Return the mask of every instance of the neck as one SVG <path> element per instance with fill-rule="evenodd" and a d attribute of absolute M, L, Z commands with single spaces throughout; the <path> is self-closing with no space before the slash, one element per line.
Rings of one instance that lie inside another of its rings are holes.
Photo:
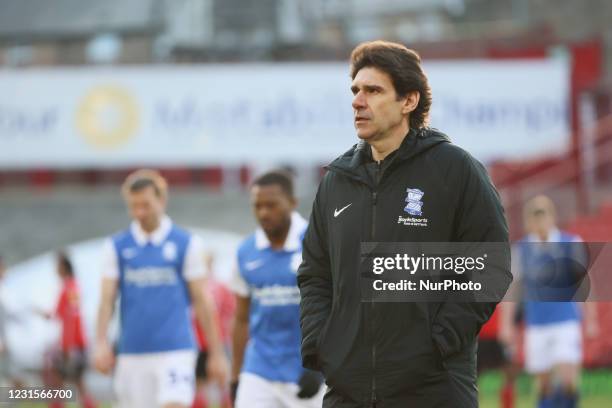
<path fill-rule="evenodd" d="M 268 239 L 270 242 L 271 247 L 274 249 L 281 249 L 284 247 L 288 234 L 290 228 L 290 224 L 284 228 L 280 231 L 277 232 L 273 235 L 267 234 Z"/>
<path fill-rule="evenodd" d="M 373 159 L 378 162 L 383 160 L 391 153 L 399 148 L 404 139 L 408 135 L 409 128 L 406 121 L 403 121 L 401 125 L 391 130 L 391 133 L 385 136 L 378 138 L 378 140 L 374 140 L 370 143 Z"/>
<path fill-rule="evenodd" d="M 158 218 L 150 224 L 147 225 L 141 224 L 140 225 L 142 229 L 146 234 L 150 234 L 157 230 L 161 223 L 160 218 Z"/>

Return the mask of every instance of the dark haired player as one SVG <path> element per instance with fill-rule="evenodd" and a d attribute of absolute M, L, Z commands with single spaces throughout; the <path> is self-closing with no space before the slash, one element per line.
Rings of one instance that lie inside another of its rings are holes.
<path fill-rule="evenodd" d="M 237 268 L 233 281 L 232 288 L 236 294 L 237 307 L 233 337 L 233 354 L 232 375 L 233 387 L 236 391 L 235 408 L 320 408 L 323 395 L 322 378 L 319 373 L 304 369 L 301 363 L 299 313 L 300 294 L 297 286 L 296 273 L 302 258 L 302 239 L 307 223 L 295 210 L 296 202 L 291 177 L 282 171 L 273 171 L 258 177 L 251 186 L 251 203 L 259 228 L 240 245 L 237 254 Z"/>

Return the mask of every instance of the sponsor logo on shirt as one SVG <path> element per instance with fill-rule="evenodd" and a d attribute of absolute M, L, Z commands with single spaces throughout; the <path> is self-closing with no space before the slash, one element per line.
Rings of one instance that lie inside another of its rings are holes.
<path fill-rule="evenodd" d="M 259 301 L 262 306 L 273 306 L 294 305 L 300 303 L 300 297 L 299 288 L 296 286 L 290 286 L 274 285 L 261 288 L 253 288 L 252 293 L 254 298 Z"/>
<path fill-rule="evenodd" d="M 125 280 L 126 284 L 131 284 L 135 286 L 142 287 L 172 285 L 177 284 L 178 278 L 175 269 L 170 267 L 145 267 L 143 268 L 127 268 L 125 271 Z"/>

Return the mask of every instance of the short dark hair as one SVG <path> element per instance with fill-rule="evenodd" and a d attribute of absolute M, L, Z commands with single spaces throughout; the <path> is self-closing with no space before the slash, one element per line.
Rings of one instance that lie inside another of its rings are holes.
<path fill-rule="evenodd" d="M 401 44 L 392 42 L 378 40 L 359 44 L 351 53 L 351 78 L 353 79 L 362 68 L 369 67 L 374 67 L 386 73 L 390 76 L 398 97 L 403 99 L 409 92 L 418 91 L 420 98 L 416 109 L 410 113 L 409 122 L 410 127 L 416 129 L 426 126 L 432 101 L 431 90 L 426 76 L 421 65 L 421 58 L 417 52 Z"/>
<path fill-rule="evenodd" d="M 74 275 L 74 269 L 72 263 L 70 259 L 66 253 L 62 251 L 61 251 L 57 253 L 57 258 L 60 264 L 61 264 L 64 271 L 68 276 L 73 277 Z"/>
<path fill-rule="evenodd" d="M 278 185 L 285 194 L 290 198 L 294 198 L 294 187 L 292 175 L 288 172 L 284 170 L 274 170 L 265 173 L 259 176 L 253 181 L 252 186 L 261 186 Z"/>
<path fill-rule="evenodd" d="M 163 198 L 167 198 L 167 182 L 163 176 L 157 171 L 149 169 L 139 169 L 128 175 L 128 176 L 124 182 L 122 188 L 123 195 L 125 196 L 129 194 L 141 191 L 148 187 L 152 187 L 154 189 L 156 196 Z"/>

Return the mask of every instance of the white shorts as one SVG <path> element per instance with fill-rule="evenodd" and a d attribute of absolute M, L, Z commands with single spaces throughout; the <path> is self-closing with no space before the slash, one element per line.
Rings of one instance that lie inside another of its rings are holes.
<path fill-rule="evenodd" d="M 550 371 L 555 365 L 562 364 L 580 364 L 582 361 L 582 336 L 580 323 L 576 321 L 565 322 L 536 326 L 528 326 L 526 330 L 525 339 L 525 364 L 527 372 L 534 374 Z"/>
<path fill-rule="evenodd" d="M 191 406 L 195 392 L 195 372 L 196 352 L 191 350 L 178 350 L 165 352 L 140 354 L 123 354 L 118 357 L 114 380 L 114 387 L 117 401 L 116 408 L 153 408 L 162 406 L 169 403 L 177 403 Z"/>
<path fill-rule="evenodd" d="M 300 388 L 296 383 L 275 382 L 267 380 L 257 375 L 250 373 L 240 373 L 239 385 L 237 393 L 235 408 L 321 408 L 326 387 L 322 385 L 318 393 L 313 397 L 309 399 L 301 399 L 296 396 Z"/>

